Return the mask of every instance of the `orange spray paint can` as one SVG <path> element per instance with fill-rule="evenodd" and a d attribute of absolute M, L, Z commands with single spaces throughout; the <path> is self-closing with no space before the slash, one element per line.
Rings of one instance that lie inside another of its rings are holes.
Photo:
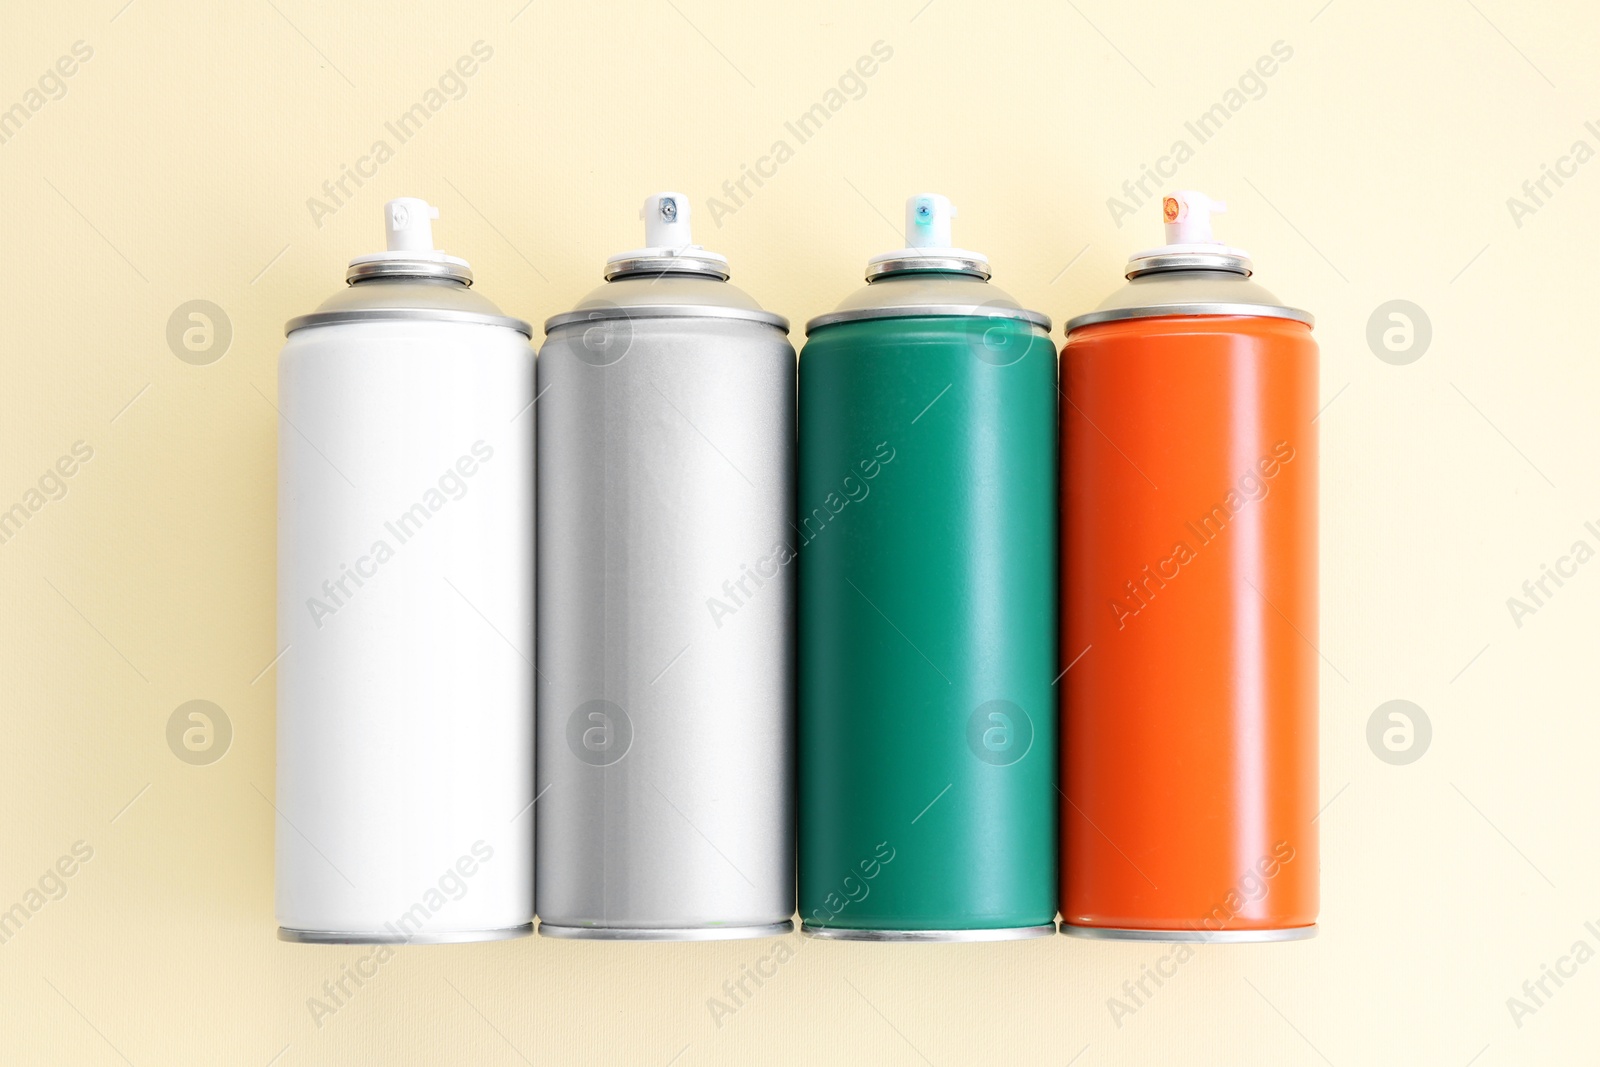
<path fill-rule="evenodd" d="M 1308 314 L 1284 305 L 1253 281 L 1247 255 L 1212 240 L 1209 214 L 1223 207 L 1198 193 L 1181 192 L 1163 201 L 1168 244 L 1130 259 L 1127 284 L 1094 311 L 1069 321 L 1061 371 L 1064 722 L 1062 756 L 1062 931 L 1079 936 L 1160 941 L 1268 941 L 1314 934 L 1320 877 L 1317 841 L 1318 559 L 1317 351 Z"/>

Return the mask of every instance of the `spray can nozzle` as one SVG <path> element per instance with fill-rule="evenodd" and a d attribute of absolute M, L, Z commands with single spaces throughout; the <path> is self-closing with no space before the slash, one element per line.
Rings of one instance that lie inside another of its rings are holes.
<path fill-rule="evenodd" d="M 1227 211 L 1226 202 L 1214 200 L 1198 191 L 1176 191 L 1163 199 L 1163 215 L 1166 239 L 1169 244 L 1218 244 L 1213 235 L 1211 215 Z"/>
<path fill-rule="evenodd" d="M 691 204 L 688 196 L 675 192 L 661 192 L 646 198 L 638 214 L 645 224 L 645 247 L 611 256 L 607 261 L 605 277 L 609 280 L 641 274 L 684 273 L 708 275 L 724 281 L 728 276 L 727 259 L 720 254 L 709 251 L 694 243 L 691 225 Z"/>
<path fill-rule="evenodd" d="M 1161 202 L 1166 244 L 1136 253 L 1130 259 L 1124 274 L 1130 279 L 1145 275 L 1178 270 L 1214 270 L 1249 275 L 1253 270 L 1247 252 L 1226 245 L 1213 235 L 1212 216 L 1227 211 L 1227 204 L 1194 190 L 1179 190 L 1166 195 Z"/>
<path fill-rule="evenodd" d="M 875 256 L 868 261 L 866 279 L 870 282 L 882 277 L 917 272 L 938 272 L 973 275 L 987 281 L 990 275 L 986 257 L 979 253 L 953 246 L 951 221 L 958 213 L 949 198 L 939 194 L 925 193 L 911 196 L 905 202 L 904 227 L 905 247 Z"/>
<path fill-rule="evenodd" d="M 906 205 L 905 237 L 907 248 L 948 248 L 952 246 L 951 221 L 958 213 L 948 197 L 937 194 L 919 194 L 908 198 Z"/>
<path fill-rule="evenodd" d="M 639 215 L 646 223 L 646 246 L 650 248 L 686 248 L 693 245 L 690 221 L 691 210 L 689 200 L 681 194 L 673 192 L 663 192 L 648 197 L 644 202 Z"/>
<path fill-rule="evenodd" d="M 419 198 L 403 197 L 389 200 L 385 206 L 387 249 L 391 251 L 427 252 L 434 250 L 430 221 L 439 217 L 439 209 Z"/>
<path fill-rule="evenodd" d="M 419 197 L 401 197 L 387 201 L 384 206 L 386 251 L 359 256 L 351 260 L 346 276 L 348 282 L 374 278 L 411 278 L 420 277 L 453 280 L 470 286 L 472 278 L 470 267 L 465 260 L 445 254 L 434 247 L 431 222 L 440 216 L 439 209 Z"/>

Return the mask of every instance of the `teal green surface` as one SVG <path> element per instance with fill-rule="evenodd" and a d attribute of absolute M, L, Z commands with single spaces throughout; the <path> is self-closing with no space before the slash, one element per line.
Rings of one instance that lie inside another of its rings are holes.
<path fill-rule="evenodd" d="M 856 321 L 822 327 L 812 335 L 800 358 L 799 896 L 801 916 L 810 926 L 858 929 L 957 930 L 1045 925 L 1055 917 L 1057 868 L 1057 656 L 1056 351 L 1045 332 L 1020 321 L 973 317 L 923 317 Z"/>

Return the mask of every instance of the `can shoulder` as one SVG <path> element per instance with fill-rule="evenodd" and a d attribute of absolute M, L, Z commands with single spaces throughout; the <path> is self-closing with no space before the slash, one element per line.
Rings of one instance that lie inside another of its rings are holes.
<path fill-rule="evenodd" d="M 1085 326 L 1105 322 L 1178 315 L 1251 315 L 1295 320 L 1312 327 L 1314 319 L 1310 313 L 1287 305 L 1248 275 L 1220 271 L 1191 270 L 1147 274 L 1132 278 L 1111 294 L 1093 310 L 1069 319 L 1064 327 L 1068 333 Z"/>
<path fill-rule="evenodd" d="M 350 285 L 336 292 L 311 313 L 291 319 L 286 325 L 286 335 L 308 327 L 349 322 L 407 320 L 431 320 L 504 326 L 531 338 L 533 328 L 524 321 L 505 315 L 497 305 L 481 292 L 454 281 L 403 277 L 376 279 Z"/>
<path fill-rule="evenodd" d="M 806 324 L 807 333 L 842 323 L 881 319 L 933 317 L 963 317 L 986 319 L 1015 319 L 1037 325 L 1048 331 L 1051 320 L 1042 313 L 1024 308 L 1004 290 L 981 278 L 968 274 L 940 271 L 902 273 L 880 278 L 851 293 L 833 311 L 813 318 Z"/>

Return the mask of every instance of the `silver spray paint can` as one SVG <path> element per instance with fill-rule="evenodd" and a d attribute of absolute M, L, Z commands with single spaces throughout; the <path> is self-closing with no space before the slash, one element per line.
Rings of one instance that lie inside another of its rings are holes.
<path fill-rule="evenodd" d="M 310 314 L 291 321 L 279 364 L 279 436 L 276 909 L 283 939 L 312 942 L 438 942 L 488 940 L 528 933 L 532 918 L 533 355 L 528 324 L 505 316 L 472 288 L 468 263 L 432 249 L 430 205 L 409 197 L 387 204 L 388 250 L 351 261 L 347 287 Z"/>
<path fill-rule="evenodd" d="M 603 284 L 570 312 L 550 318 L 538 362 L 538 640 L 537 891 L 543 935 L 648 941 L 759 937 L 789 931 L 794 901 L 793 737 L 795 565 L 792 549 L 796 390 L 795 354 L 787 339 L 787 323 L 729 284 L 726 258 L 690 243 L 688 198 L 663 192 L 644 203 L 648 247 L 610 258 Z"/>

